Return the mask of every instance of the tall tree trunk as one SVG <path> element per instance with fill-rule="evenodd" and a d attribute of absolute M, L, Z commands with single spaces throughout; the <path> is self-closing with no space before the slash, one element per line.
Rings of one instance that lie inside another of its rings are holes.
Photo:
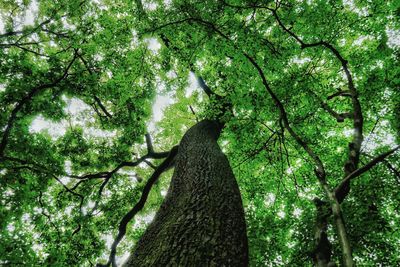
<path fill-rule="evenodd" d="M 187 131 L 181 141 L 176 159 L 174 172 L 169 190 L 157 214 L 136 246 L 125 266 L 248 266 L 248 247 L 244 214 L 241 198 L 238 186 L 226 156 L 222 152 L 217 141 L 223 125 L 215 121 L 205 120 L 198 123 Z"/>

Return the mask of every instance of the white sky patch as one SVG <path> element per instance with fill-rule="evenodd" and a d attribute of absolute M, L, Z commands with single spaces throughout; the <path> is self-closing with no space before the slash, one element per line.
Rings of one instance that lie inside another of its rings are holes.
<path fill-rule="evenodd" d="M 77 98 L 70 98 L 63 96 L 62 100 L 63 99 L 67 104 L 63 111 L 70 116 L 70 119 L 64 119 L 59 122 L 57 122 L 44 118 L 44 116 L 40 114 L 33 120 L 31 126 L 30 124 L 29 131 L 32 133 L 47 132 L 53 139 L 57 139 L 64 135 L 70 126 L 79 126 L 83 127 L 83 136 L 86 138 L 112 138 L 117 135 L 117 131 L 107 131 L 89 126 L 90 124 L 94 123 L 95 119 L 95 115 L 92 109 L 85 103 L 81 100 Z"/>
<path fill-rule="evenodd" d="M 388 39 L 387 44 L 391 49 L 400 47 L 400 29 L 392 29 L 388 27 L 387 26 L 386 31 L 385 29 Z"/>
<path fill-rule="evenodd" d="M 75 28 L 75 25 L 70 24 L 67 20 L 66 17 L 62 17 L 61 19 L 62 25 L 63 23 L 64 28 L 72 30 L 75 30 L 76 26 Z"/>
<path fill-rule="evenodd" d="M 186 89 L 185 95 L 186 97 L 190 97 L 195 91 L 201 92 L 202 90 L 200 88 L 196 75 L 192 72 L 189 73 L 189 77 L 188 79 L 189 85 Z"/>
<path fill-rule="evenodd" d="M 67 105 L 64 109 L 65 112 L 71 115 L 75 116 L 81 113 L 83 113 L 92 109 L 81 100 L 77 98 L 68 98 L 64 96 L 63 95 L 63 100 L 65 101 Z"/>
<path fill-rule="evenodd" d="M 104 5 L 103 1 L 99 0 L 92 0 L 93 3 L 101 10 L 108 10 L 108 7 L 105 5 Z"/>
<path fill-rule="evenodd" d="M 14 195 L 14 191 L 12 189 L 8 189 L 4 192 L 3 193 L 3 197 L 10 197 Z"/>
<path fill-rule="evenodd" d="M 175 71 L 171 70 L 167 72 L 166 75 L 169 79 L 173 79 L 177 78 L 177 75 Z"/>
<path fill-rule="evenodd" d="M 26 26 L 30 25 L 30 26 L 34 25 L 34 21 L 39 9 L 38 4 L 36 0 L 32 0 L 30 3 L 30 4 L 25 13 L 23 24 Z"/>
<path fill-rule="evenodd" d="M 68 160 L 64 162 L 64 169 L 67 174 L 72 174 L 72 168 L 71 168 L 72 166 L 72 162 Z"/>
<path fill-rule="evenodd" d="M 358 8 L 355 4 L 354 0 L 344 0 L 343 3 L 343 5 L 349 9 L 350 11 L 355 13 L 359 15 L 360 16 L 368 16 L 368 11 L 367 7 Z"/>
<path fill-rule="evenodd" d="M 31 126 L 29 128 L 29 132 L 32 133 L 47 132 L 53 139 L 57 139 L 65 134 L 66 132 L 67 125 L 61 122 L 54 122 L 44 118 L 42 115 L 38 115 L 32 122 Z"/>
<path fill-rule="evenodd" d="M 85 216 L 88 212 L 88 211 L 92 210 L 94 207 L 95 206 L 95 202 L 91 201 L 89 201 L 88 204 L 82 207 L 82 212 Z"/>
<path fill-rule="evenodd" d="M 98 138 L 113 138 L 117 135 L 117 131 L 115 130 L 111 131 L 107 131 L 100 129 L 98 129 L 93 127 L 89 127 L 85 129 L 84 128 L 84 132 L 83 136 L 86 138 L 93 138 L 91 137 Z"/>
<path fill-rule="evenodd" d="M 301 215 L 303 211 L 299 208 L 295 208 L 293 212 L 293 216 L 297 218 L 299 218 Z"/>
<path fill-rule="evenodd" d="M 304 64 L 312 61 L 311 58 L 306 57 L 304 58 L 295 57 L 291 59 L 290 62 L 293 63 L 297 64 L 302 65 Z"/>
<path fill-rule="evenodd" d="M 161 190 L 160 195 L 161 193 L 161 196 L 165 197 L 167 194 L 167 190 Z"/>
<path fill-rule="evenodd" d="M 349 137 L 353 135 L 354 131 L 353 129 L 344 129 L 343 131 L 343 135 L 348 138 Z"/>
<path fill-rule="evenodd" d="M 139 37 L 137 31 L 133 30 L 132 33 L 132 37 L 131 42 L 130 44 L 132 48 L 134 48 L 138 46 L 139 42 Z"/>
<path fill-rule="evenodd" d="M 374 37 L 369 35 L 362 35 L 358 37 L 353 43 L 353 45 L 360 46 L 362 45 L 364 41 L 370 41 L 374 39 Z"/>
<path fill-rule="evenodd" d="M 286 215 L 287 214 L 283 211 L 280 211 L 277 213 L 278 217 L 280 217 L 282 220 Z"/>
<path fill-rule="evenodd" d="M 137 216 L 135 220 L 135 222 L 133 226 L 136 229 L 141 226 L 149 224 L 154 218 L 155 214 L 155 212 L 150 212 L 150 213 L 143 216 Z"/>
<path fill-rule="evenodd" d="M 9 232 L 13 232 L 15 229 L 15 225 L 12 223 L 11 223 L 7 225 L 7 229 Z"/>
<path fill-rule="evenodd" d="M 6 85 L 4 84 L 0 84 L 0 92 L 4 92 L 6 89 Z"/>
<path fill-rule="evenodd" d="M 112 234 L 108 234 L 104 235 L 100 238 L 104 240 L 106 244 L 105 244 L 108 250 L 110 249 L 114 239 Z"/>
<path fill-rule="evenodd" d="M 116 263 L 118 266 L 122 266 L 123 263 L 125 263 L 125 261 L 129 258 L 130 254 L 129 252 L 125 252 L 121 257 L 117 256 L 116 257 Z"/>
<path fill-rule="evenodd" d="M 4 25 L 5 27 L 2 16 L 1 15 L 0 13 L 0 33 L 3 33 L 4 31 Z"/>
<path fill-rule="evenodd" d="M 65 185 L 67 185 L 71 180 L 72 179 L 66 176 L 62 176 L 60 179 L 61 182 Z"/>
<path fill-rule="evenodd" d="M 167 6 L 167 8 L 171 7 L 172 1 L 173 0 L 164 0 L 163 2 L 166 8 Z"/>
<path fill-rule="evenodd" d="M 131 170 L 120 169 L 117 173 L 127 175 L 129 179 L 132 183 L 136 183 L 140 181 L 137 180 L 139 179 L 135 171 Z"/>
<path fill-rule="evenodd" d="M 396 139 L 394 135 L 387 133 L 386 132 L 383 136 L 381 135 L 375 134 L 371 134 L 366 137 L 367 142 L 364 142 L 362 148 L 363 151 L 372 152 L 377 148 L 381 146 L 387 145 L 393 148 L 396 146 Z"/>
<path fill-rule="evenodd" d="M 73 206 L 69 206 L 65 208 L 64 213 L 69 216 L 72 214 L 72 210 L 75 208 Z"/>
<path fill-rule="evenodd" d="M 34 207 L 33 211 L 35 215 L 36 214 L 41 214 L 43 211 L 43 209 L 38 207 Z"/>
<path fill-rule="evenodd" d="M 152 132 L 156 131 L 156 129 L 155 124 L 161 120 L 163 116 L 164 109 L 168 106 L 174 103 L 174 100 L 171 94 L 157 94 L 155 101 L 152 108 L 152 117 L 147 126 L 149 131 Z"/>
<path fill-rule="evenodd" d="M 159 6 L 155 3 L 151 1 L 147 0 L 145 0 L 144 2 L 143 0 L 143 5 L 144 9 L 146 9 L 150 11 L 153 11 L 158 8 L 156 7 Z"/>
<path fill-rule="evenodd" d="M 155 38 L 146 38 L 144 41 L 147 43 L 148 49 L 152 51 L 152 53 L 157 54 L 159 50 L 161 47 L 161 45 L 159 41 Z"/>
<path fill-rule="evenodd" d="M 264 205 L 267 207 L 269 207 L 274 204 L 276 198 L 275 194 L 271 193 L 268 193 L 264 199 Z"/>

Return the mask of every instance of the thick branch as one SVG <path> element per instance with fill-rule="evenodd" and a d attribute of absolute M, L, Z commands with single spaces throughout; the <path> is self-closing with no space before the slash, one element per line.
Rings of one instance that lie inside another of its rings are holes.
<path fill-rule="evenodd" d="M 101 98 L 99 98 L 96 96 L 94 96 L 94 98 L 96 102 L 105 115 L 109 118 L 112 118 L 112 115 L 110 114 L 102 103 L 100 99 Z"/>
<path fill-rule="evenodd" d="M 351 95 L 350 91 L 346 90 L 343 91 L 341 90 L 333 94 L 328 96 L 327 99 L 328 100 L 330 100 L 334 98 L 334 97 L 341 96 L 351 97 Z"/>
<path fill-rule="evenodd" d="M 328 104 L 324 102 L 321 102 L 321 104 L 322 108 L 326 111 L 332 116 L 335 118 L 337 122 L 344 122 L 345 118 L 351 118 L 353 117 L 351 113 L 339 113 L 335 112 L 332 108 L 330 108 Z"/>
<path fill-rule="evenodd" d="M 201 76 L 197 76 L 197 80 L 200 87 L 206 94 L 210 97 L 215 94 L 207 85 L 204 80 Z"/>
<path fill-rule="evenodd" d="M 392 154 L 400 148 L 400 146 L 398 146 L 386 152 L 381 154 L 369 162 L 365 165 L 352 172 L 342 180 L 342 182 L 337 186 L 335 190 L 335 194 L 339 202 L 343 201 L 346 195 L 344 189 L 351 179 L 355 178 L 359 176 L 369 170 L 376 165 L 384 160 L 384 159 Z"/>
<path fill-rule="evenodd" d="M 146 143 L 147 147 L 148 153 L 154 153 L 154 150 L 150 134 L 148 133 L 146 133 L 145 136 Z"/>

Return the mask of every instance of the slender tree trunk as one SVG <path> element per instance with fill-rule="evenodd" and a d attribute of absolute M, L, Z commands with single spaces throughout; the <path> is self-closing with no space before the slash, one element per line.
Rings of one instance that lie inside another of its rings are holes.
<path fill-rule="evenodd" d="M 180 144 L 175 164 L 175 169 L 169 190 L 157 214 L 136 246 L 125 266 L 248 266 L 248 248 L 244 213 L 239 189 L 226 156 L 222 152 L 217 143 L 222 125 L 215 121 L 205 120 L 198 123 L 186 132 Z"/>

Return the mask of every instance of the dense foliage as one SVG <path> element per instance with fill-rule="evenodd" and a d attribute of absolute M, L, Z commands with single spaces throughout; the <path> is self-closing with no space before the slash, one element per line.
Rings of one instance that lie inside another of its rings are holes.
<path fill-rule="evenodd" d="M 219 141 L 230 162 L 240 187 L 246 214 L 251 266 L 311 266 L 315 249 L 314 230 L 318 215 L 314 199 L 331 202 L 325 186 L 333 191 L 354 170 L 367 165 L 366 171 L 351 179 L 350 192 L 345 192 L 340 206 L 355 263 L 364 266 L 396 266 L 400 264 L 400 194 L 399 153 L 392 150 L 400 141 L 400 39 L 400 2 L 379 0 L 311 1 L 179 1 L 69 0 L 14 1 L 0 0 L 1 29 L 0 40 L 0 192 L 1 196 L 0 217 L 1 232 L 0 263 L 6 265 L 87 266 L 106 261 L 121 218 L 138 201 L 145 182 L 160 159 L 130 165 L 148 153 L 144 134 L 150 131 L 156 151 L 167 151 L 177 144 L 186 130 L 200 119 L 216 117 L 218 106 L 229 103 L 233 111 L 223 115 L 227 125 Z M 168 187 L 170 172 L 166 172 L 155 185 L 143 210 L 129 225 L 128 231 L 117 252 L 119 263 L 125 258 L 158 208 Z M 328 240 L 332 243 L 333 261 L 340 264 L 342 247 L 331 215 L 327 223 Z M 161 121 L 152 120 L 152 103 L 170 102 Z M 194 81 L 196 76 L 223 99 L 208 98 Z M 367 164 L 388 151 L 392 152 L 371 167 Z"/>

